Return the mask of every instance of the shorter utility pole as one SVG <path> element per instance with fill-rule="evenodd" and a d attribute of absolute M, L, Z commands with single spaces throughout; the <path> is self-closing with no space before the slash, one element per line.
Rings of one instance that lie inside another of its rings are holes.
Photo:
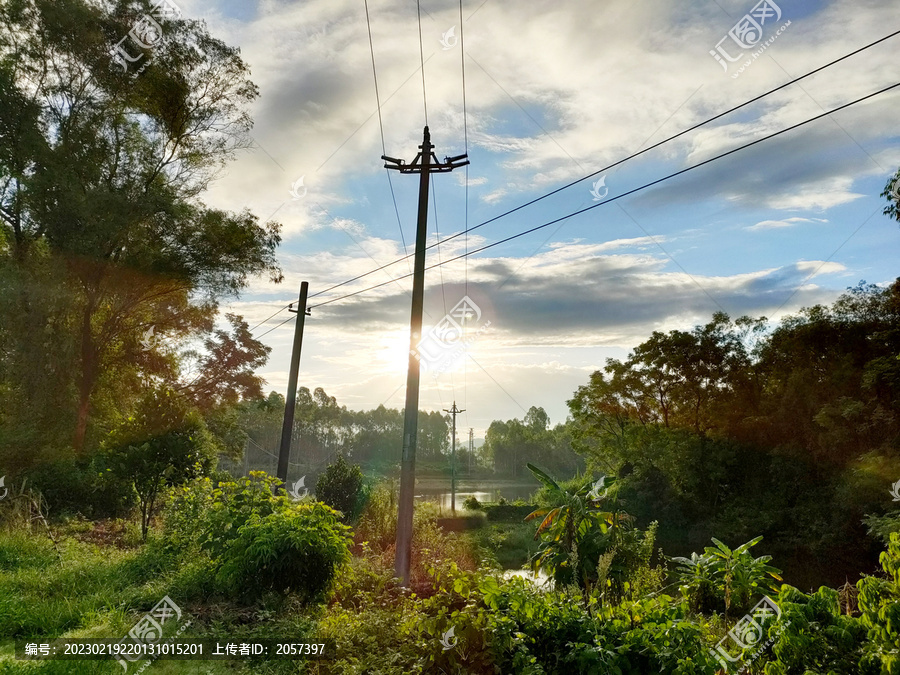
<path fill-rule="evenodd" d="M 469 473 L 471 476 L 472 465 L 472 461 L 474 453 L 474 442 L 473 435 L 474 429 L 470 427 L 469 432 Z"/>
<path fill-rule="evenodd" d="M 308 282 L 304 281 L 301 284 L 297 311 L 293 309 L 293 304 L 289 305 L 289 311 L 297 313 L 288 385 L 277 469 L 277 476 L 283 486 L 286 484 L 292 436 L 299 368 L 305 317 L 311 313 L 307 310 Z"/>
<path fill-rule="evenodd" d="M 456 488 L 455 481 L 455 459 L 456 437 L 456 415 L 465 411 L 465 409 L 457 409 L 456 403 L 454 401 L 451 409 L 444 409 L 444 411 L 450 413 L 452 417 L 452 432 L 451 439 L 452 443 L 451 456 L 451 510 L 455 516 L 455 492 Z"/>

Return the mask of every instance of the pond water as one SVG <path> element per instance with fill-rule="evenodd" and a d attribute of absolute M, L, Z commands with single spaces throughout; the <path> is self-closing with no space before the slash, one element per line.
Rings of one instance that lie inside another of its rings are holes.
<path fill-rule="evenodd" d="M 521 499 L 527 501 L 539 486 L 533 484 L 511 483 L 461 483 L 457 483 L 456 499 L 456 509 L 460 510 L 466 498 L 473 496 L 480 502 L 496 502 L 502 497 L 511 502 Z M 449 481 L 437 481 L 430 479 L 417 482 L 416 491 L 416 499 L 424 501 L 430 501 L 438 503 L 442 512 L 451 508 L 451 493 L 449 489 Z"/>
<path fill-rule="evenodd" d="M 546 573 L 540 570 L 536 575 L 529 570 L 506 570 L 503 574 L 503 578 L 508 579 L 514 577 L 521 577 L 533 583 L 539 587 L 549 589 L 551 585 L 550 583 L 550 579 Z"/>

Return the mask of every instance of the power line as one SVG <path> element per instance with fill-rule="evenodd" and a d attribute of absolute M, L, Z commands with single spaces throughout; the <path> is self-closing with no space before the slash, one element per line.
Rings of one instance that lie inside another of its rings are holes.
<path fill-rule="evenodd" d="M 791 126 L 688 167 L 614 197 L 576 211 L 542 224 L 442 262 L 425 268 L 431 269 L 483 251 L 513 240 L 549 226 L 618 200 L 703 166 L 750 147 L 793 130 L 896 88 L 900 86 L 900 82 L 855 100 Z M 313 307 L 319 307 L 375 289 L 392 282 L 384 282 L 379 284 L 320 303 Z M 405 278 L 400 276 L 397 280 Z"/>
<path fill-rule="evenodd" d="M 289 307 L 291 305 L 285 305 L 278 310 L 273 314 L 267 318 L 257 324 L 248 330 L 252 333 L 254 330 L 279 314 Z"/>
<path fill-rule="evenodd" d="M 295 317 L 289 317 L 289 318 L 277 325 L 267 331 L 254 339 L 259 340 L 261 339 L 278 328 L 293 320 Z"/>
<path fill-rule="evenodd" d="M 377 80 L 377 75 L 372 34 L 367 0 L 365 0 L 365 10 L 372 66 L 373 77 L 376 99 L 379 125 L 383 154 L 386 154 L 386 148 L 380 99 Z M 385 170 L 397 219 L 397 222 L 405 254 L 409 255 L 403 231 L 398 207 L 390 173 L 386 168 Z"/>
<path fill-rule="evenodd" d="M 470 232 L 550 197 L 562 191 L 638 157 L 687 134 L 767 97 L 798 82 L 900 34 L 899 30 L 834 60 L 727 110 L 703 121 L 609 165 L 522 204 L 463 231 L 450 236 L 438 243 L 442 243 L 463 235 L 467 236 Z M 310 296 L 312 298 L 366 277 L 409 258 L 413 254 L 409 254 L 404 257 L 329 287 Z M 426 250 L 435 247 L 437 243 L 428 246 Z"/>

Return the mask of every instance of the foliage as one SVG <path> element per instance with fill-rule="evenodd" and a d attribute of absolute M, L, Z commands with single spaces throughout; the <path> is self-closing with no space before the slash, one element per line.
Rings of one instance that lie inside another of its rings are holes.
<path fill-rule="evenodd" d="M 601 602 L 619 602 L 631 588 L 630 579 L 641 569 L 646 578 L 655 539 L 656 523 L 644 534 L 632 527 L 633 518 L 622 510 L 616 495 L 616 479 L 604 476 L 594 482 L 584 478 L 575 481 L 574 486 L 566 489 L 535 466 L 528 466 L 548 492 L 540 498 L 549 505 L 531 512 L 525 520 L 541 519 L 535 534 L 543 542 L 531 561 L 533 570 L 544 569 L 557 585 L 574 584 L 580 587 L 587 602 L 594 586 L 599 592 Z"/>
<path fill-rule="evenodd" d="M 362 500 L 363 476 L 359 466 L 349 464 L 343 456 L 339 454 L 336 461 L 332 464 L 318 477 L 316 485 L 316 499 L 340 512 L 345 523 L 355 521 L 359 514 Z"/>
<path fill-rule="evenodd" d="M 130 513 L 136 502 L 136 495 L 132 482 L 110 471 L 106 456 L 100 452 L 79 458 L 69 457 L 37 465 L 23 472 L 16 482 L 25 484 L 41 494 L 46 502 L 51 516 L 56 517 L 78 513 L 90 518 L 121 517 Z"/>
<path fill-rule="evenodd" d="M 777 604 L 781 612 L 780 622 L 768 630 L 767 638 L 775 637 L 771 661 L 765 665 L 765 675 L 792 675 L 796 673 L 826 672 L 830 675 L 876 675 L 881 671 L 862 664 L 863 648 L 866 638 L 866 629 L 857 618 L 841 614 L 836 590 L 824 587 L 809 596 L 792 587 L 784 585 L 777 597 Z"/>
<path fill-rule="evenodd" d="M 471 495 L 465 499 L 463 503 L 463 507 L 467 510 L 473 511 L 477 511 L 481 510 L 482 506 L 478 499 L 473 495 Z"/>
<path fill-rule="evenodd" d="M 368 542 L 378 551 L 384 551 L 394 544 L 396 537 L 397 511 L 397 495 L 394 485 L 382 482 L 370 490 L 355 530 L 355 539 L 357 543 Z"/>
<path fill-rule="evenodd" d="M 572 450 L 571 431 L 568 424 L 559 424 L 551 429 L 548 414 L 541 408 L 532 406 L 522 421 L 515 419 L 503 422 L 499 420 L 492 422 L 487 431 L 482 452 L 486 460 L 492 464 L 496 472 L 518 477 L 523 473 L 522 468 L 528 463 L 538 463 L 556 473 L 570 475 L 583 468 L 583 460 Z"/>
<path fill-rule="evenodd" d="M 763 539 L 759 536 L 733 549 L 713 537 L 714 547 L 706 547 L 703 554 L 692 553 L 690 557 L 675 557 L 671 560 L 678 564 L 676 574 L 681 584 L 682 593 L 687 597 L 693 611 L 712 612 L 719 601 L 723 603 L 726 619 L 732 609 L 741 612 L 749 609 L 751 599 L 761 591 L 777 592 L 777 587 L 773 586 L 772 579 L 781 581 L 780 571 L 768 564 L 772 557 L 767 555 L 754 558 L 748 551 Z"/>
<path fill-rule="evenodd" d="M 880 516 L 873 514 L 867 515 L 864 519 L 869 535 L 881 541 L 886 545 L 890 544 L 891 534 L 900 532 L 900 511 L 895 510 Z"/>
<path fill-rule="evenodd" d="M 878 549 L 859 524 L 864 514 L 882 515 L 889 504 L 888 488 L 897 478 L 897 441 L 900 431 L 900 280 L 887 287 L 859 283 L 828 306 L 809 307 L 771 327 L 764 318 L 743 317 L 733 320 L 721 312 L 691 331 L 655 332 L 623 360 L 609 359 L 570 400 L 575 449 L 584 454 L 593 470 L 620 477 L 619 494 L 628 501 L 629 511 L 643 521 L 660 519 L 660 543 L 682 557 L 708 537 L 743 541 L 762 533 L 789 575 L 804 587 L 838 582 L 859 569 L 869 569 L 876 561 Z"/>
<path fill-rule="evenodd" d="M 144 402 L 138 415 L 130 417 L 109 436 L 106 456 L 107 470 L 120 478 L 131 482 L 140 501 L 142 535 L 145 541 L 158 496 L 164 488 L 184 483 L 209 471 L 214 460 L 214 448 L 212 440 L 201 417 L 186 406 L 181 398 L 171 391 L 151 392 Z"/>
<path fill-rule="evenodd" d="M 316 602 L 324 599 L 329 591 L 339 570 L 349 559 L 350 528 L 342 524 L 338 513 L 322 502 L 305 502 L 261 516 L 256 512 L 241 526 L 220 557 L 221 564 L 216 579 L 234 595 L 257 597 L 265 590 L 296 592 L 304 602 Z"/>
<path fill-rule="evenodd" d="M 221 557 L 238 534 L 240 528 L 249 521 L 254 514 L 263 517 L 275 512 L 288 509 L 292 503 L 288 497 L 272 494 L 281 481 L 263 472 L 251 472 L 249 476 L 233 481 L 215 483 L 208 477 L 196 478 L 187 485 L 174 488 L 169 491 L 164 523 L 164 538 L 167 548 L 174 551 L 184 551 L 196 548 L 208 554 L 214 559 Z"/>
<path fill-rule="evenodd" d="M 522 505 L 506 503 L 498 503 L 496 504 L 485 504 L 481 507 L 490 522 L 505 523 L 520 522 L 535 510 L 535 505 L 527 504 Z"/>
<path fill-rule="evenodd" d="M 867 657 L 864 662 L 872 667 L 880 667 L 882 673 L 900 673 L 900 534 L 892 532 L 887 550 L 881 554 L 880 560 L 887 579 L 870 576 L 863 577 L 858 583 L 860 618 L 862 625 L 868 629 Z"/>
<path fill-rule="evenodd" d="M 163 20 L 165 39 L 155 46 L 152 59 L 142 53 L 143 73 L 111 67 L 108 50 L 111 37 L 127 35 L 140 15 L 133 3 L 98 3 L 85 0 L 24 0 L 0 4 L 0 273 L 0 314 L 16 318 L 0 328 L 0 428 L 0 462 L 18 472 L 49 452 L 66 447 L 79 454 L 96 448 L 106 431 L 131 411 L 150 381 L 163 381 L 195 399 L 196 406 L 221 403 L 260 385 L 248 372 L 259 364 L 268 350 L 233 322 L 235 336 L 224 337 L 212 328 L 220 299 L 237 294 L 257 273 L 281 280 L 275 251 L 280 241 L 279 224 L 262 224 L 251 212 L 232 213 L 207 207 L 198 198 L 238 149 L 248 147 L 249 108 L 259 93 L 239 52 L 211 36 L 202 21 Z M 206 342 L 207 358 L 177 353 L 176 345 L 194 338 Z"/>

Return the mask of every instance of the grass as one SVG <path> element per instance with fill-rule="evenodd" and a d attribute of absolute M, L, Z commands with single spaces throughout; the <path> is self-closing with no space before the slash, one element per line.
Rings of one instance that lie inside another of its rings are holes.
<path fill-rule="evenodd" d="M 55 638 L 105 638 L 125 636 L 138 620 L 166 594 L 173 598 L 192 623 L 181 637 L 242 639 L 303 636 L 313 634 L 315 623 L 290 597 L 268 596 L 252 608 L 240 607 L 215 596 L 208 559 L 196 555 L 184 560 L 173 559 L 155 541 L 138 548 L 121 548 L 114 542 L 105 540 L 102 546 L 84 541 L 79 535 L 88 532 L 81 522 L 60 535 L 60 558 L 47 538 L 22 531 L 0 531 L 0 675 L 13 674 L 69 675 L 123 673 L 121 666 L 113 660 L 43 661 L 18 661 L 14 659 L 14 640 L 49 640 Z M 155 675 L 174 673 L 296 673 L 300 662 L 205 661 L 159 660 L 147 668 Z M 101 533 L 109 529 L 101 524 Z"/>
<path fill-rule="evenodd" d="M 488 523 L 483 528 L 466 532 L 464 536 L 470 538 L 474 546 L 487 553 L 502 569 L 521 569 L 537 550 L 540 542 L 534 539 L 535 528 L 533 524 L 527 523 Z"/>

